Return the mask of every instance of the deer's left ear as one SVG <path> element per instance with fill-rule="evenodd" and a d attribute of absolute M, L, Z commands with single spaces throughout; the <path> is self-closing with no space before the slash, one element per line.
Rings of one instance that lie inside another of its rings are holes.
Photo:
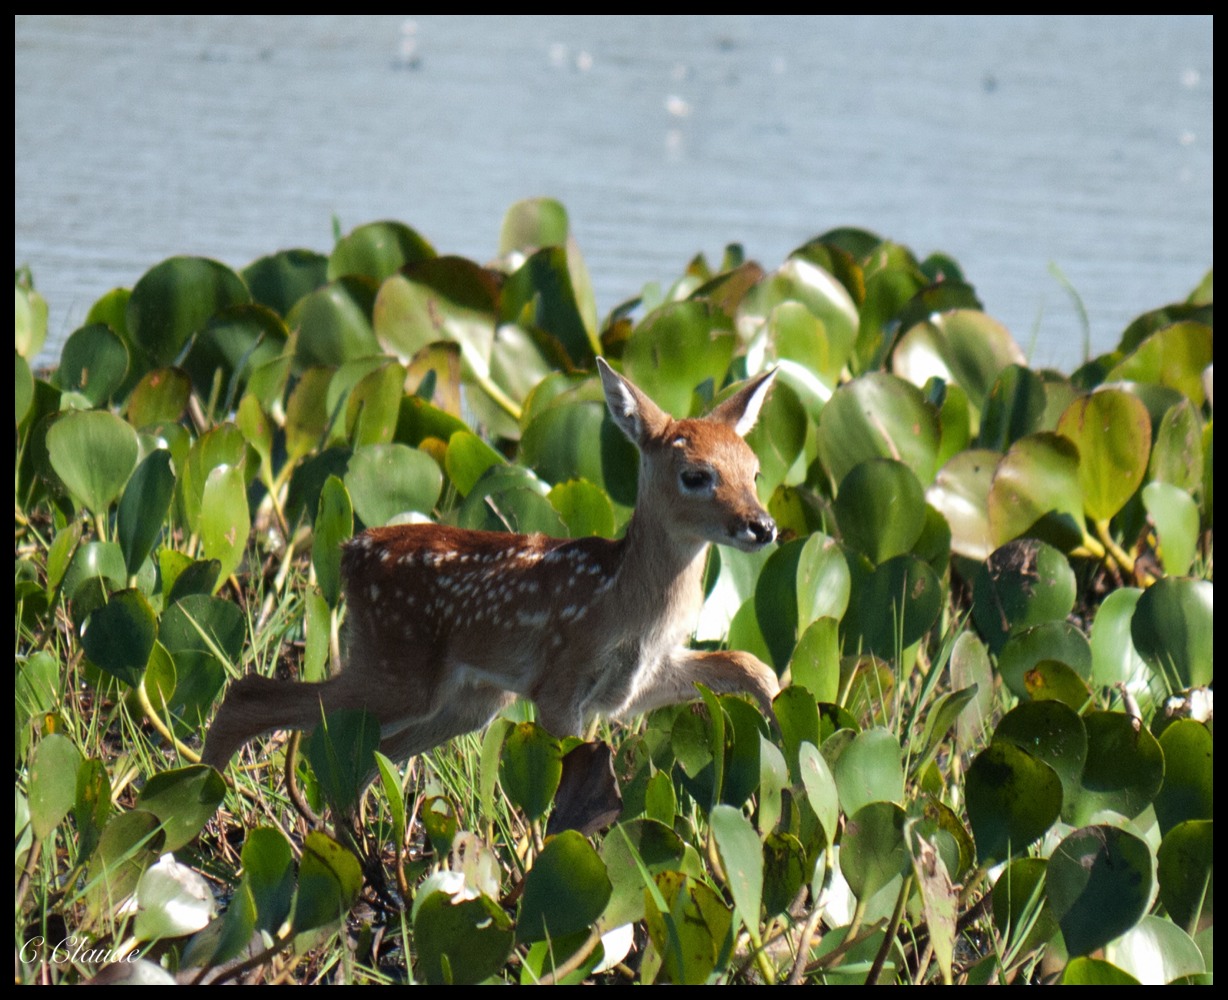
<path fill-rule="evenodd" d="M 735 394 L 712 411 L 709 418 L 729 425 L 739 436 L 743 437 L 755 426 L 763 405 L 773 384 L 777 369 L 773 368 L 751 380 Z"/>

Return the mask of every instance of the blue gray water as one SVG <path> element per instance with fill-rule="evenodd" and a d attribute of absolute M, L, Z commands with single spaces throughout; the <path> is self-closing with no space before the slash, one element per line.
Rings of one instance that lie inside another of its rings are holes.
<path fill-rule="evenodd" d="M 237 267 L 278 248 L 304 246 L 328 252 L 334 215 L 345 229 L 382 217 L 405 220 L 443 251 L 485 260 L 494 254 L 504 209 L 518 198 L 544 193 L 566 203 L 603 313 L 651 281 L 670 281 L 699 250 L 716 259 L 730 241 L 771 269 L 805 239 L 840 224 L 871 228 L 924 254 L 941 249 L 960 260 L 990 312 L 1006 323 L 1036 363 L 1073 368 L 1082 352 L 1079 315 L 1049 265 L 1066 275 L 1087 308 L 1094 352 L 1109 349 L 1134 314 L 1186 295 L 1212 264 L 1213 34 L 1211 17 L 963 17 L 959 18 L 593 17 L 62 17 L 21 15 L 15 18 L 15 265 L 28 264 L 50 305 L 53 343 L 73 331 L 97 297 L 174 253 L 202 254 Z"/>

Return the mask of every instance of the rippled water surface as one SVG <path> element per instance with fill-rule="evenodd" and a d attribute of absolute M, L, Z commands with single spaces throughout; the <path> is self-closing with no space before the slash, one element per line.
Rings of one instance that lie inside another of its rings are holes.
<path fill-rule="evenodd" d="M 1212 23 L 1210 17 L 817 19 L 752 17 L 673 18 L 203 17 L 149 18 L 18 16 L 15 20 L 15 264 L 29 264 L 51 308 L 52 339 L 66 338 L 97 297 L 174 253 L 202 254 L 236 265 L 291 245 L 328 251 L 334 215 L 345 229 L 380 217 L 405 220 L 442 251 L 486 260 L 494 252 L 503 211 L 517 198 L 546 193 L 566 203 L 604 312 L 652 281 L 670 281 L 698 250 L 716 258 L 730 241 L 770 268 L 809 237 L 841 224 L 871 228 L 924 254 L 941 249 L 960 260 L 990 312 L 1008 325 L 1036 363 L 1073 367 L 1081 356 L 1082 327 L 1072 301 L 1048 268 L 1054 263 L 1078 292 L 1089 315 L 1093 351 L 1107 350 L 1134 314 L 1186 295 L 1212 264 Z"/>

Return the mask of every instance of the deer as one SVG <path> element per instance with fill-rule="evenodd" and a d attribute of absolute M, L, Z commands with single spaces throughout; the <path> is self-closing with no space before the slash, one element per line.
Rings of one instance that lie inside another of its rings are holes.
<path fill-rule="evenodd" d="M 636 505 L 623 537 L 569 539 L 462 529 L 435 523 L 370 528 L 345 543 L 342 559 L 347 609 L 347 647 L 343 669 L 322 683 L 300 683 L 250 675 L 231 684 L 208 734 L 201 761 L 221 770 L 247 741 L 273 730 L 310 730 L 327 712 L 365 708 L 379 721 L 382 754 L 402 761 L 488 724 L 519 695 L 536 703 L 538 722 L 555 737 L 579 736 L 594 716 L 620 720 L 697 698 L 697 683 L 717 693 L 748 693 L 772 719 L 772 700 L 781 688 L 776 673 L 754 655 L 738 650 L 699 651 L 687 647 L 701 608 L 706 555 L 713 542 L 753 553 L 776 540 L 777 527 L 757 496 L 758 459 L 743 438 L 755 424 L 775 377 L 775 369 L 754 377 L 703 418 L 675 420 L 601 358 L 596 360 L 608 410 L 617 427 L 637 446 L 640 458 Z"/>

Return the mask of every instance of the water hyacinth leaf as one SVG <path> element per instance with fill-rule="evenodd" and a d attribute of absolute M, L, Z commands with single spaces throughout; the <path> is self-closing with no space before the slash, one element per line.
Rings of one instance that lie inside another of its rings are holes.
<path fill-rule="evenodd" d="M 134 576 L 150 553 L 160 534 L 173 497 L 175 481 L 170 451 L 159 449 L 150 453 L 138 466 L 126 486 L 117 511 L 117 536 L 129 574 Z"/>
<path fill-rule="evenodd" d="M 949 666 L 951 686 L 957 690 L 976 686 L 977 695 L 958 718 L 956 725 L 957 746 L 964 751 L 980 746 L 994 711 L 996 696 L 993 670 L 986 647 L 972 630 L 965 630 L 958 636 L 952 649 Z"/>
<path fill-rule="evenodd" d="M 362 887 L 363 880 L 361 866 L 353 854 L 323 833 L 312 830 L 305 839 L 299 873 L 299 884 L 292 921 L 292 933 L 298 934 L 342 920 L 354 904 Z"/>
<path fill-rule="evenodd" d="M 1092 625 L 1090 643 L 1092 658 L 1091 682 L 1099 686 L 1111 686 L 1119 682 L 1125 683 L 1134 692 L 1142 686 L 1149 673 L 1147 666 L 1134 644 L 1131 631 L 1132 618 L 1142 591 L 1137 588 L 1121 587 L 1108 594 L 1098 609 Z"/>
<path fill-rule="evenodd" d="M 1027 675 L 1044 661 L 1054 661 L 1064 664 L 1085 680 L 1090 679 L 1092 668 L 1092 654 L 1088 640 L 1076 626 L 1067 621 L 1055 619 L 1022 629 L 1009 637 L 999 651 L 998 671 L 1007 685 L 1020 699 L 1032 698 Z"/>
<path fill-rule="evenodd" d="M 507 278 L 500 297 L 499 318 L 501 322 L 535 327 L 559 343 L 574 366 L 589 367 L 592 357 L 599 353 L 599 344 L 586 323 L 572 278 L 567 248 L 554 246 L 535 251 Z"/>
<path fill-rule="evenodd" d="M 967 309 L 955 309 L 934 315 L 908 329 L 898 340 L 892 356 L 892 370 L 917 385 L 922 387 L 929 378 L 936 376 L 963 388 L 972 404 L 978 411 L 984 408 L 986 399 L 1000 372 L 1009 365 L 1024 365 L 1027 361 L 1022 351 L 1002 324 L 981 312 Z"/>
<path fill-rule="evenodd" d="M 869 803 L 850 813 L 843 832 L 839 859 L 841 871 L 857 899 L 863 903 L 910 869 L 910 856 L 905 840 L 906 812 L 895 802 L 878 801 Z"/>
<path fill-rule="evenodd" d="M 341 592 L 341 544 L 353 534 L 353 510 L 350 495 L 344 483 L 335 476 L 329 476 L 321 490 L 312 546 L 312 562 L 318 585 L 330 609 L 337 606 Z"/>
<path fill-rule="evenodd" d="M 616 529 L 614 509 L 606 493 L 594 484 L 581 480 L 573 480 L 553 487 L 548 495 L 548 499 L 566 525 L 570 536 L 576 538 L 593 536 L 612 537 Z"/>
<path fill-rule="evenodd" d="M 1146 911 L 1152 889 L 1152 860 L 1147 843 L 1123 829 L 1109 826 L 1091 826 L 1077 830 L 1062 840 L 1050 858 L 1046 875 L 1046 894 L 1063 934 L 1068 952 L 1073 956 L 1086 955 L 1105 945 L 1134 926 Z"/>
<path fill-rule="evenodd" d="M 453 897 L 446 892 L 434 891 L 415 901 L 414 912 L 415 973 L 420 981 L 433 985 L 476 984 L 495 974 L 506 962 L 514 943 L 514 931 L 511 919 L 495 901 L 483 894 L 468 899 Z"/>
<path fill-rule="evenodd" d="M 135 894 L 137 911 L 132 933 L 138 941 L 152 941 L 163 938 L 186 936 L 204 928 L 216 913 L 217 906 L 210 884 L 192 868 L 178 862 L 168 853 L 141 875 Z"/>
<path fill-rule="evenodd" d="M 770 662 L 781 667 L 788 662 L 796 643 L 799 624 L 797 612 L 800 596 L 798 589 L 799 575 L 798 568 L 803 549 L 808 540 L 796 539 L 777 547 L 768 557 L 760 573 L 754 592 L 755 615 L 759 631 L 770 652 Z"/>
<path fill-rule="evenodd" d="M 1063 798 L 1061 780 L 1050 766 L 1010 743 L 994 743 L 974 759 L 967 772 L 965 783 L 966 805 L 979 859 L 983 865 L 1004 860 L 1026 848 L 1049 829 L 1058 818 Z"/>
<path fill-rule="evenodd" d="M 67 412 L 47 430 L 46 443 L 51 466 L 77 502 L 96 515 L 101 515 L 120 494 L 136 466 L 139 455 L 139 447 L 136 433 L 130 425 L 108 411 Z"/>
<path fill-rule="evenodd" d="M 403 267 L 436 256 L 433 247 L 416 232 L 405 224 L 394 221 L 378 221 L 359 226 L 338 241 L 328 260 L 327 277 L 333 280 L 353 275 L 362 276 L 379 283 Z"/>
<path fill-rule="evenodd" d="M 736 911 L 753 937 L 758 936 L 763 893 L 764 873 L 764 858 L 759 838 L 754 828 L 739 808 L 721 803 L 713 809 L 709 818 Z"/>
<path fill-rule="evenodd" d="M 251 528 L 251 522 L 247 499 L 244 469 L 223 464 L 212 469 L 205 481 L 198 527 L 205 559 L 217 559 L 219 566 L 219 580 L 225 580 L 236 571 L 243 558 Z"/>
<path fill-rule="evenodd" d="M 563 769 L 561 743 L 548 732 L 534 723 L 521 723 L 507 735 L 500 763 L 500 781 L 506 795 L 531 821 L 540 818 L 552 802 L 560 781 Z"/>
<path fill-rule="evenodd" d="M 767 332 L 770 348 L 780 369 L 780 379 L 788 382 L 811 417 L 816 419 L 837 385 L 842 362 L 837 362 L 832 350 L 837 347 L 827 338 L 825 325 L 800 302 L 786 301 L 775 307 L 769 315 Z"/>
<path fill-rule="evenodd" d="M 517 254 L 529 254 L 543 247 L 558 246 L 564 248 L 570 278 L 581 316 L 588 330 L 594 334 L 598 328 L 596 305 L 591 280 L 576 241 L 570 231 L 569 220 L 564 206 L 555 199 L 536 197 L 518 201 L 508 209 L 501 228 L 498 255 L 507 257 Z"/>
<path fill-rule="evenodd" d="M 938 963 L 945 984 L 952 983 L 952 965 L 957 934 L 958 896 L 944 860 L 934 846 L 914 831 L 906 838 L 912 863 L 912 870 L 921 896 L 923 913 L 930 931 L 935 958 Z"/>
<path fill-rule="evenodd" d="M 20 354 L 15 351 L 14 406 L 15 424 L 20 425 L 32 405 L 34 394 L 34 379 L 28 363 Z"/>
<path fill-rule="evenodd" d="M 182 368 L 155 368 L 145 373 L 129 395 L 126 406 L 125 414 L 129 423 L 138 429 L 178 421 L 186 409 L 191 393 L 191 378 Z"/>
<path fill-rule="evenodd" d="M 76 794 L 72 812 L 77 831 L 77 856 L 79 860 L 87 860 L 99 842 L 101 834 L 111 813 L 111 784 L 103 760 L 83 760 L 76 776 Z"/>
<path fill-rule="evenodd" d="M 1208 686 L 1213 678 L 1213 584 L 1208 581 L 1167 577 L 1148 587 L 1140 597 L 1132 618 L 1131 633 L 1135 647 L 1153 670 L 1174 690 Z"/>
<path fill-rule="evenodd" d="M 600 920 L 600 928 L 607 930 L 643 919 L 645 911 L 645 884 L 637 859 L 652 876 L 667 870 L 678 870 L 685 852 L 683 841 L 673 829 L 655 819 L 643 818 L 621 824 L 604 839 L 600 849 L 600 855 L 612 884 L 612 893 Z M 657 776 L 664 776 L 668 783 L 668 776 L 659 771 Z"/>
<path fill-rule="evenodd" d="M 793 834 L 771 832 L 766 837 L 763 846 L 764 879 L 763 892 L 763 904 L 766 916 L 770 917 L 786 913 L 807 881 L 808 871 L 806 850 Z"/>
<path fill-rule="evenodd" d="M 1200 413 L 1188 399 L 1183 399 L 1165 412 L 1155 432 L 1149 474 L 1153 481 L 1169 483 L 1195 495 L 1200 490 L 1203 476 L 1203 458 L 1202 437 L 1204 428 Z"/>
<path fill-rule="evenodd" d="M 1205 400 L 1202 378 L 1203 371 L 1213 360 L 1213 334 L 1210 326 L 1200 322 L 1186 321 L 1176 323 L 1158 330 L 1141 342 L 1135 350 L 1116 365 L 1108 374 L 1106 381 L 1124 381 L 1159 384 L 1179 391 L 1200 408 Z"/>
<path fill-rule="evenodd" d="M 143 809 L 134 809 L 114 816 L 102 831 L 97 849 L 91 859 L 86 897 L 87 910 L 94 918 L 113 913 L 118 904 L 133 893 L 143 872 L 163 853 L 164 837 L 158 817 Z"/>
<path fill-rule="evenodd" d="M 120 337 L 104 324 L 90 324 L 80 328 L 70 335 L 61 352 L 58 374 L 60 389 L 79 392 L 94 406 L 105 405 L 123 383 L 128 369 L 128 350 Z"/>
<path fill-rule="evenodd" d="M 32 286 L 32 279 L 28 272 L 23 274 L 19 272 L 15 277 L 15 351 L 28 362 L 34 360 L 40 353 L 46 338 L 48 309 L 46 301 Z"/>
<path fill-rule="evenodd" d="M 999 934 L 1007 941 L 1013 954 L 1025 954 L 1038 948 L 1050 941 L 1059 930 L 1044 893 L 1044 881 L 1048 861 L 1042 858 L 1018 857 L 1006 865 L 994 885 L 992 896 L 992 917 Z"/>
<path fill-rule="evenodd" d="M 1142 495 L 1143 504 L 1155 525 L 1159 541 L 1159 554 L 1165 573 L 1171 576 L 1180 576 L 1187 573 L 1197 554 L 1200 520 L 1198 505 L 1184 489 L 1166 482 L 1152 482 L 1143 488 Z"/>
<path fill-rule="evenodd" d="M 1136 721 L 1123 713 L 1098 711 L 1087 713 L 1083 718 L 1088 740 L 1088 754 L 1081 781 L 1081 788 L 1076 801 L 1064 804 L 1063 817 L 1074 826 L 1087 823 L 1101 810 L 1110 809 L 1128 818 L 1135 817 L 1154 801 L 1164 780 L 1165 759 L 1159 744 L 1145 727 L 1136 727 Z"/>
<path fill-rule="evenodd" d="M 219 560 L 191 560 L 172 550 L 164 550 L 160 554 L 160 564 L 165 594 L 164 605 L 168 606 L 191 594 L 212 594 L 217 590 L 221 567 Z M 168 571 L 168 565 L 172 560 L 178 564 L 179 557 L 187 560 Z M 167 584 L 171 585 L 169 591 L 166 590 Z"/>
<path fill-rule="evenodd" d="M 81 755 L 70 739 L 62 734 L 52 733 L 43 738 L 36 748 L 30 763 L 29 794 L 30 819 L 34 835 L 40 841 L 45 840 L 73 808 L 76 802 L 77 776 L 82 763 Z"/>
<path fill-rule="evenodd" d="M 925 500 L 943 516 L 951 530 L 951 552 L 978 561 L 986 560 L 995 547 L 989 520 L 989 494 L 997 464 L 1003 456 L 997 452 L 981 449 L 970 449 L 956 454 L 943 465 L 925 494 Z"/>
<path fill-rule="evenodd" d="M 445 455 L 445 470 L 449 480 L 462 497 L 467 496 L 485 472 L 491 467 L 507 463 L 502 455 L 471 431 L 464 430 L 453 433 L 448 439 L 447 451 Z"/>
<path fill-rule="evenodd" d="M 805 259 L 793 257 L 776 270 L 766 275 L 743 299 L 738 309 L 737 326 L 743 340 L 749 340 L 759 331 L 776 307 L 785 302 L 799 302 L 822 322 L 827 346 L 827 365 L 819 371 L 833 382 L 851 355 L 857 331 L 858 310 L 848 292 L 831 273 Z"/>
<path fill-rule="evenodd" d="M 443 476 L 434 460 L 422 451 L 399 444 L 374 444 L 356 449 L 350 460 L 344 481 L 354 506 L 354 511 L 366 526 L 372 527 L 385 525 L 396 516 L 410 512 L 429 514 L 438 502 L 442 490 Z"/>
<path fill-rule="evenodd" d="M 101 581 L 107 590 L 122 588 L 126 585 L 127 574 L 122 551 L 117 543 L 90 541 L 77 547 L 62 579 L 62 593 L 74 601 L 79 598 L 78 592 L 88 581 Z"/>
<path fill-rule="evenodd" d="M 645 921 L 650 939 L 661 963 L 661 971 L 670 982 L 682 985 L 700 985 L 706 983 L 728 951 L 732 922 L 732 913 L 714 890 L 704 883 L 678 872 L 663 872 L 655 878 L 657 892 L 648 896 Z M 665 903 L 665 912 L 657 905 L 658 897 Z"/>
<path fill-rule="evenodd" d="M 245 438 L 237 426 L 231 423 L 224 423 L 213 428 L 198 438 L 189 452 L 178 481 L 180 502 L 184 516 L 192 532 L 199 532 L 206 487 L 215 470 L 222 466 L 242 467 L 246 474 L 247 446 Z"/>
<path fill-rule="evenodd" d="M 604 459 L 605 429 L 605 406 L 595 401 L 562 402 L 537 415 L 525 429 L 521 443 L 520 460 L 538 473 L 545 482 L 553 484 L 575 479 L 584 479 L 609 491 Z"/>
<path fill-rule="evenodd" d="M 105 605 L 93 611 L 82 628 L 81 638 L 84 651 L 91 661 L 112 676 L 130 685 L 136 685 L 149 659 L 157 633 L 157 618 L 145 597 L 138 589 L 116 592 Z"/>
<path fill-rule="evenodd" d="M 243 613 L 234 602 L 201 594 L 191 594 L 179 600 L 165 611 L 160 619 L 158 640 L 173 656 L 178 681 L 172 707 L 192 724 L 197 724 L 197 716 L 208 712 L 226 677 L 224 662 L 237 663 L 246 635 L 246 623 Z"/>
<path fill-rule="evenodd" d="M 1164 781 L 1154 804 L 1161 831 L 1165 834 L 1178 824 L 1190 820 L 1211 820 L 1214 812 L 1214 766 L 1213 737 L 1207 726 L 1193 719 L 1179 719 L 1165 728 L 1159 739 L 1165 762 Z"/>
<path fill-rule="evenodd" d="M 489 490 L 485 485 L 485 476 L 462 505 L 457 520 L 460 527 L 478 530 L 510 532 L 526 534 L 535 532 L 558 538 L 569 538 L 567 526 L 546 497 L 533 486 L 507 483 L 491 483 Z"/>
<path fill-rule="evenodd" d="M 802 687 L 809 691 L 816 701 L 833 702 L 838 699 L 840 674 L 840 652 L 839 623 L 835 618 L 823 617 L 810 623 L 800 637 L 789 661 L 791 684 Z"/>
<path fill-rule="evenodd" d="M 1028 695 L 1034 701 L 1056 700 L 1080 712 L 1091 702 L 1092 696 L 1089 686 L 1069 665 L 1057 660 L 1040 660 L 1024 676 L 1024 685 Z"/>
<path fill-rule="evenodd" d="M 798 752 L 798 768 L 809 803 L 822 829 L 826 844 L 834 843 L 838 828 L 840 808 L 842 800 L 836 779 L 823 756 L 812 742 L 802 742 Z M 884 764 L 879 765 L 882 770 L 889 771 L 892 765 L 889 760 Z"/>
<path fill-rule="evenodd" d="M 920 537 L 925 521 L 925 500 L 920 483 L 908 467 L 892 459 L 871 459 L 856 465 L 841 482 L 833 507 L 844 541 L 868 557 L 873 564 L 878 565 L 893 557 L 910 552 Z"/>
<path fill-rule="evenodd" d="M 237 274 L 217 261 L 196 257 L 172 257 L 157 265 L 140 278 L 134 287 L 126 308 L 126 326 L 135 343 L 146 352 L 155 365 L 167 365 L 176 358 L 192 336 L 204 327 L 210 317 L 227 307 L 251 302 L 250 292 Z"/>
<path fill-rule="evenodd" d="M 329 713 L 312 731 L 306 742 L 305 751 L 315 773 L 321 791 L 335 813 L 344 814 L 353 808 L 366 787 L 367 779 L 376 771 L 374 755 L 380 743 L 380 726 L 374 716 L 366 710 L 340 709 Z"/>
<path fill-rule="evenodd" d="M 516 940 L 522 942 L 551 939 L 588 928 L 601 916 L 611 896 L 612 886 L 605 866 L 591 844 L 577 831 L 568 830 L 549 839 L 527 875 L 516 927 Z"/>
<path fill-rule="evenodd" d="M 1043 379 L 1029 368 L 1013 363 L 1001 371 L 989 392 L 981 417 L 978 441 L 981 447 L 1004 451 L 1017 440 L 1034 433 L 1052 429 L 1045 424 L 1048 396 Z"/>
<path fill-rule="evenodd" d="M 295 358 L 297 369 L 315 366 L 338 366 L 352 359 L 379 354 L 380 346 L 370 323 L 377 288 L 371 280 L 355 276 L 349 276 L 331 282 L 301 298 L 286 318 L 287 328 L 299 330 Z"/>
<path fill-rule="evenodd" d="M 731 319 L 703 300 L 667 303 L 643 319 L 626 343 L 623 356 L 625 374 L 665 411 L 679 418 L 696 415 L 695 390 L 709 380 L 716 390 L 722 387 L 732 359 L 736 342 Z"/>
<path fill-rule="evenodd" d="M 439 257 L 417 263 L 384 281 L 380 288 L 374 307 L 373 324 L 376 335 L 384 349 L 407 361 L 433 342 L 444 340 L 458 344 L 471 373 L 487 374 L 494 337 L 498 286 L 494 275 L 471 261 L 456 257 Z"/>
<path fill-rule="evenodd" d="M 1076 399 L 1063 414 L 1058 424 L 1058 433 L 1074 442 L 1079 451 L 1078 477 L 1087 514 L 1096 521 L 1107 520 L 1117 514 L 1141 483 L 1148 467 L 1151 453 L 1151 421 L 1146 407 L 1136 396 L 1116 390 L 1101 390 Z"/>
<path fill-rule="evenodd" d="M 762 498 L 770 497 L 775 490 L 791 478 L 806 443 L 809 420 L 800 402 L 790 386 L 782 381 L 777 384 L 765 402 L 757 423 L 744 438 L 760 459 L 759 494 Z M 801 475 L 797 474 L 794 481 L 801 480 Z"/>
<path fill-rule="evenodd" d="M 900 745 L 894 734 L 882 728 L 871 728 L 858 733 L 841 754 L 833 769 L 841 807 L 850 816 L 869 802 L 901 802 L 904 797 L 904 774 Z"/>
<path fill-rule="evenodd" d="M 1039 623 L 1064 620 L 1073 608 L 1076 595 L 1076 583 L 1073 571 L 1061 552 L 1036 539 L 1019 539 L 998 548 L 980 568 L 973 581 L 973 617 L 979 631 L 993 651 L 1000 651 L 1010 636 Z"/>
<path fill-rule="evenodd" d="M 1198 976 L 1207 971 L 1203 955 L 1190 935 L 1171 921 L 1154 915 L 1147 915 L 1134 927 L 1105 946 L 1105 958 L 1143 985 L 1160 986 L 1179 981 L 1183 977 Z"/>
<path fill-rule="evenodd" d="M 346 436 L 355 448 L 375 444 L 386 444 L 392 441 L 399 417 L 400 402 L 404 391 L 405 369 L 395 362 L 389 362 L 364 375 L 354 386 L 348 397 L 345 422 Z"/>
<path fill-rule="evenodd" d="M 1213 819 L 1189 820 L 1177 824 L 1166 832 L 1157 853 L 1157 877 L 1160 889 L 1160 899 L 1174 922 L 1189 933 L 1195 932 L 1212 888 L 1215 849 L 1213 835 Z"/>
<path fill-rule="evenodd" d="M 875 568 L 857 559 L 850 559 L 851 589 L 850 604 L 843 621 L 845 650 L 863 650 L 888 659 L 919 640 L 935 624 L 941 611 L 943 596 L 942 587 L 933 569 L 926 563 L 912 555 L 902 555 L 890 559 Z"/>
<path fill-rule="evenodd" d="M 936 755 L 948 732 L 956 724 L 964 710 L 977 699 L 978 686 L 974 684 L 968 687 L 947 692 L 935 699 L 926 719 L 925 726 L 918 739 L 914 737 L 912 745 L 913 760 L 910 764 L 910 773 L 919 773 Z"/>
<path fill-rule="evenodd" d="M 784 753 L 789 766 L 789 772 L 795 781 L 801 780 L 801 773 L 798 768 L 799 753 L 803 744 L 807 742 L 815 746 L 820 745 L 820 732 L 818 708 L 813 694 L 804 688 L 791 685 L 780 692 L 773 704 L 774 710 L 781 729 Z"/>
<path fill-rule="evenodd" d="M 242 270 L 241 275 L 251 292 L 254 301 L 270 309 L 283 318 L 301 298 L 327 282 L 328 259 L 317 252 L 305 249 L 288 249 L 257 259 Z"/>
<path fill-rule="evenodd" d="M 281 354 L 289 335 L 286 326 L 279 316 L 264 306 L 247 304 L 231 307 L 212 316 L 194 339 L 182 365 L 189 375 L 201 401 L 208 401 L 217 393 L 215 402 L 225 411 L 232 410 L 234 403 L 241 395 L 253 371 L 259 366 L 274 360 Z"/>
<path fill-rule="evenodd" d="M 1087 986 L 1135 986 L 1140 985 L 1139 981 L 1129 974 L 1108 961 L 1080 956 L 1070 960 L 1064 969 L 1060 981 L 1060 985 Z"/>
<path fill-rule="evenodd" d="M 217 771 L 210 767 L 197 764 L 151 775 L 138 799 L 138 806 L 159 819 L 165 840 L 162 848 L 166 851 L 177 850 L 191 841 L 215 813 L 226 793 L 225 782 Z"/>
<path fill-rule="evenodd" d="M 840 387 L 824 408 L 818 428 L 819 455 L 833 482 L 838 483 L 860 462 L 873 458 L 893 458 L 910 467 L 923 486 L 931 483 L 937 470 L 937 460 L 940 437 L 936 411 L 926 402 L 919 389 L 894 375 L 872 371 Z"/>
<path fill-rule="evenodd" d="M 1079 475 L 1079 453 L 1070 439 L 1051 433 L 1037 433 L 1016 441 L 995 468 L 988 499 L 990 533 L 996 547 L 1026 534 L 1031 534 L 1065 550 L 1081 543 L 1083 535 L 1083 499 Z"/>
<path fill-rule="evenodd" d="M 1072 805 L 1080 792 L 1081 782 L 1088 755 L 1088 737 L 1086 729 L 1078 714 L 1071 708 L 1059 701 L 1036 701 L 1019 704 L 1001 719 L 992 735 L 993 742 L 1010 744 L 1028 752 L 1033 757 L 1049 765 L 1062 781 L 1063 803 Z"/>

